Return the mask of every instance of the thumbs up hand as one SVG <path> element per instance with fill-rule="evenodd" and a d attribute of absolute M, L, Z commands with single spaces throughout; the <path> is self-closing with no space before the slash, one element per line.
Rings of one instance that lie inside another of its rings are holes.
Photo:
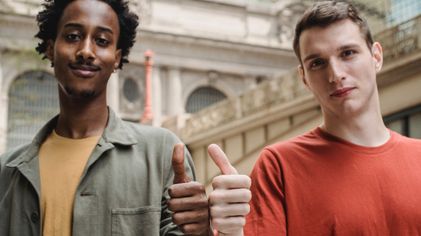
<path fill-rule="evenodd" d="M 209 206 L 204 186 L 198 182 L 193 181 L 186 175 L 184 163 L 184 144 L 176 144 L 173 149 L 172 164 L 174 175 L 174 184 L 169 189 L 169 194 L 171 198 L 168 203 L 168 207 L 173 213 L 172 219 L 175 224 L 179 226 L 180 230 L 185 234 L 192 235 L 209 235 Z"/>
<path fill-rule="evenodd" d="M 213 190 L 209 197 L 212 227 L 218 232 L 219 236 L 243 236 L 243 228 L 246 222 L 245 217 L 250 211 L 249 201 L 251 200 L 251 191 L 249 190 L 251 185 L 251 179 L 246 175 L 238 175 L 237 171 L 230 163 L 224 152 L 215 143 L 208 146 L 208 153 L 219 168 L 222 174 L 214 178 L 212 182 Z"/>

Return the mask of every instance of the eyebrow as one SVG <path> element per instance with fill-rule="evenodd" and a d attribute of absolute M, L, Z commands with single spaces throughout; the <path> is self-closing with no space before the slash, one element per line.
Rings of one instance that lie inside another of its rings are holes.
<path fill-rule="evenodd" d="M 356 44 L 352 44 L 354 43 L 350 44 L 348 44 L 340 47 L 335 51 L 343 51 L 348 49 L 359 48 L 360 48 L 360 45 Z M 307 56 L 303 59 L 303 62 L 305 62 L 309 60 L 313 60 L 312 59 L 320 57 L 320 54 L 318 53 L 313 53 L 315 54 L 311 54 Z"/>
<path fill-rule="evenodd" d="M 67 28 L 83 28 L 83 25 L 82 24 L 74 23 L 67 23 L 62 27 Z M 97 28 L 101 31 L 109 32 L 109 33 L 113 34 L 113 33 L 112 29 L 109 28 L 104 26 L 98 26 Z"/>
<path fill-rule="evenodd" d="M 311 54 L 307 56 L 303 59 L 303 62 L 305 62 L 309 60 L 313 60 L 312 59 L 320 57 L 320 54 L 316 53 L 317 54 Z"/>
<path fill-rule="evenodd" d="M 341 47 L 337 49 L 337 51 L 341 51 L 354 48 L 360 48 L 360 45 L 356 44 L 350 44 L 342 46 Z"/>

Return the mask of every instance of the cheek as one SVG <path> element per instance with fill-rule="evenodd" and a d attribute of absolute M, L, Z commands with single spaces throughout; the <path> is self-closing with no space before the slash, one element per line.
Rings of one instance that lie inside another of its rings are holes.
<path fill-rule="evenodd" d="M 307 79 L 307 83 L 310 90 L 315 93 L 319 93 L 324 90 L 329 85 L 328 78 L 328 74 L 321 71 L 317 71 L 319 72 L 313 72 Z"/>
<path fill-rule="evenodd" d="M 57 65 L 59 63 L 56 63 L 65 60 L 69 60 L 72 56 L 72 48 L 68 46 L 63 46 L 59 44 L 57 44 L 54 53 L 54 60 Z"/>
<path fill-rule="evenodd" d="M 100 58 L 103 63 L 108 65 L 109 64 L 114 64 L 116 60 L 116 51 L 112 50 L 101 50 L 97 52 L 97 56 Z"/>

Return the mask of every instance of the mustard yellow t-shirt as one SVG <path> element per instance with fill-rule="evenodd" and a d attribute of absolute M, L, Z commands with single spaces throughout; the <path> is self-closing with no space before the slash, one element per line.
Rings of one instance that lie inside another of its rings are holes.
<path fill-rule="evenodd" d="M 40 175 L 41 185 L 41 205 L 43 232 L 43 236 L 71 236 L 72 228 L 72 222 L 73 204 L 76 190 L 80 180 L 83 171 L 89 157 L 98 141 L 101 136 L 96 136 L 80 139 L 72 139 L 59 136 L 54 130 L 41 146 L 39 154 Z"/>

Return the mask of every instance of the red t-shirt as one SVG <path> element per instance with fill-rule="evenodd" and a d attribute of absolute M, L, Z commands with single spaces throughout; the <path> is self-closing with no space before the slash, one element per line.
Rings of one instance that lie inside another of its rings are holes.
<path fill-rule="evenodd" d="M 275 235 L 415 235 L 421 235 L 421 140 L 407 138 L 391 131 L 391 137 L 387 143 L 377 147 L 365 147 L 356 145 L 331 135 L 317 128 L 315 130 L 286 142 L 281 142 L 265 148 L 262 152 L 251 174 L 252 188 L 251 212 L 247 217 L 247 223 L 245 227 L 245 234 L 270 236 Z"/>

